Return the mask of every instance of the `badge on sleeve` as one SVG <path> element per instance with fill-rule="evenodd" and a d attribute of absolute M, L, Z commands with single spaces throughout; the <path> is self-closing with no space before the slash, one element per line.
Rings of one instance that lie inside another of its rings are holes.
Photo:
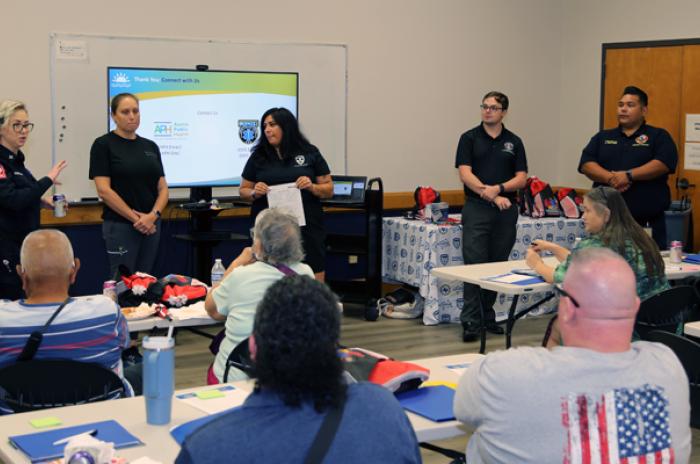
<path fill-rule="evenodd" d="M 2 164 L 0 164 L 0 179 L 6 179 L 7 177 L 5 170 Z"/>

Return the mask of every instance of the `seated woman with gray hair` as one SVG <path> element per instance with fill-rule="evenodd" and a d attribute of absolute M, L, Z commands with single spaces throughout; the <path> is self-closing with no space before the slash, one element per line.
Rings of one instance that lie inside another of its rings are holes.
<path fill-rule="evenodd" d="M 262 211 L 256 218 L 255 225 L 251 232 L 253 237 L 253 246 L 244 249 L 241 253 L 228 267 L 220 284 L 211 290 L 205 299 L 205 309 L 211 318 L 225 322 L 225 335 L 213 364 L 208 370 L 207 380 L 210 385 L 224 381 L 227 360 L 232 350 L 252 333 L 257 306 L 268 288 L 286 275 L 299 274 L 314 277 L 314 273 L 308 265 L 301 263 L 304 256 L 299 225 L 295 217 L 274 208 Z M 241 370 L 231 367 L 226 380 L 230 381 L 244 379 L 248 376 Z"/>

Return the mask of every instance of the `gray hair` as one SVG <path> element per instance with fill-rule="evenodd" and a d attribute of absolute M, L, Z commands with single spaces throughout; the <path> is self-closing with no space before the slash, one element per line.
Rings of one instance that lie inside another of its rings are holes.
<path fill-rule="evenodd" d="M 256 219 L 254 229 L 254 238 L 260 241 L 263 255 L 262 260 L 271 264 L 284 264 L 288 265 L 300 262 L 304 257 L 300 229 L 297 218 L 276 208 L 268 208 L 260 213 Z"/>
<path fill-rule="evenodd" d="M 11 117 L 16 111 L 22 110 L 27 111 L 26 105 L 22 102 L 13 100 L 5 100 L 0 102 L 0 126 L 5 126 L 8 124 Z"/>
<path fill-rule="evenodd" d="M 75 265 L 73 248 L 67 236 L 61 231 L 54 229 L 42 229 L 31 232 L 23 241 L 20 253 L 20 261 L 23 272 L 30 277 L 53 278 L 61 278 L 67 276 Z"/>

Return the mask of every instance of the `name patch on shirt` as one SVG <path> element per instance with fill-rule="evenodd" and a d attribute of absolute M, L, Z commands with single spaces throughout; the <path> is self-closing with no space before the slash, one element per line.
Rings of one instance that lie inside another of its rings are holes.
<path fill-rule="evenodd" d="M 151 151 L 144 151 L 145 156 L 148 157 L 156 157 L 156 153 Z"/>
<path fill-rule="evenodd" d="M 614 145 L 618 144 L 618 141 L 616 140 L 611 140 L 609 139 L 604 141 L 604 144 L 609 145 Z"/>

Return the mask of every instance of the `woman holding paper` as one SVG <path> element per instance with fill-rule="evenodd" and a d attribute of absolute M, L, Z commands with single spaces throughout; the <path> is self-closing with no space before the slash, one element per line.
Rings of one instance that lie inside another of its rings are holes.
<path fill-rule="evenodd" d="M 305 223 L 301 228 L 306 263 L 312 268 L 317 279 L 323 281 L 325 277 L 325 229 L 323 223 L 323 212 L 320 199 L 332 197 L 333 186 L 328 165 L 318 149 L 308 141 L 299 129 L 298 121 L 292 113 L 285 108 L 273 108 L 266 111 L 260 119 L 264 134 L 255 145 L 243 171 L 240 192 L 241 198 L 253 201 L 251 215 L 254 219 L 258 213 L 268 207 L 268 196 L 271 186 L 290 184 L 300 191 Z"/>

